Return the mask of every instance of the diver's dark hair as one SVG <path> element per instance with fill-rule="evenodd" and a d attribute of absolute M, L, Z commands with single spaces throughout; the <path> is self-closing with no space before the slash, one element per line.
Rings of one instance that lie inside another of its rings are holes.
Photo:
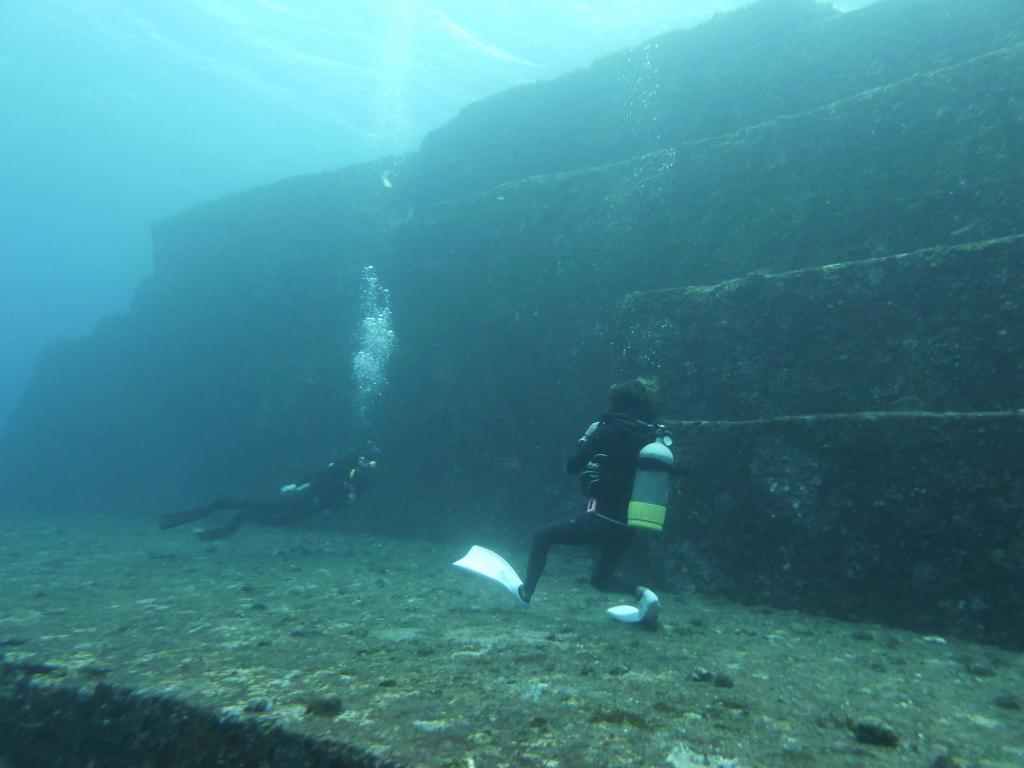
<path fill-rule="evenodd" d="M 638 377 L 616 383 L 609 389 L 609 402 L 611 411 L 624 413 L 646 421 L 652 422 L 656 420 L 659 412 L 661 396 L 659 384 L 655 379 Z"/>

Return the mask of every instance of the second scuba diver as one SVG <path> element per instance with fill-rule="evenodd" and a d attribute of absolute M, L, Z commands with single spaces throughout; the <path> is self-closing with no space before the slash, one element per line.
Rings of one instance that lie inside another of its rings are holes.
<path fill-rule="evenodd" d="M 369 472 L 377 467 L 376 461 L 360 455 L 353 455 L 346 461 L 330 463 L 327 467 L 302 479 L 299 483 L 287 484 L 281 488 L 275 500 L 266 502 L 242 500 L 220 499 L 202 507 L 165 515 L 158 520 L 160 528 L 165 529 L 196 521 L 222 510 L 236 511 L 235 515 L 226 525 L 197 531 L 198 537 L 203 540 L 219 539 L 231 535 L 246 521 L 271 526 L 293 525 L 306 521 L 321 512 L 334 511 L 354 505 L 368 484 Z"/>
<path fill-rule="evenodd" d="M 642 449 L 657 439 L 670 443 L 666 429 L 657 423 L 660 395 L 657 383 L 651 379 L 635 378 L 612 385 L 609 392 L 609 412 L 590 426 L 579 440 L 576 449 L 566 460 L 566 469 L 571 474 L 581 474 L 584 495 L 589 499 L 586 511 L 580 515 L 542 527 L 534 535 L 525 580 L 519 588 L 519 598 L 529 604 L 545 567 L 551 545 L 594 545 L 599 552 L 589 582 L 600 591 L 639 594 L 637 586 L 615 575 L 614 571 L 634 538 L 634 528 L 629 524 L 628 513 L 639 456 Z"/>

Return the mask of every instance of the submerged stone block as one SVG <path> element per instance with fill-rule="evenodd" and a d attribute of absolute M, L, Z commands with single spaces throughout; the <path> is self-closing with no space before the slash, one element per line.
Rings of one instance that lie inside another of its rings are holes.
<path fill-rule="evenodd" d="M 510 90 L 467 107 L 448 124 L 428 135 L 409 167 L 420 198 L 449 198 L 538 174 L 552 174 L 619 161 L 652 151 L 727 134 L 786 115 L 795 115 L 910 76 L 965 62 L 986 52 L 1024 41 L 1024 7 L 1015 0 L 906 0 L 873 4 L 854 13 L 838 13 L 826 4 L 805 0 L 765 0 L 697 27 L 668 34 L 595 62 L 592 66 L 552 81 Z"/>
<path fill-rule="evenodd" d="M 739 422 L 673 422 L 677 455 L 689 473 L 678 481 L 663 537 L 646 539 L 645 562 L 658 564 L 663 582 L 682 591 L 694 584 L 738 599 L 812 611 L 852 620 L 881 622 L 936 634 L 954 634 L 1024 649 L 1024 528 L 1019 511 L 1024 507 L 1024 410 L 995 413 L 866 413 L 781 418 Z"/>
<path fill-rule="evenodd" d="M 446 506 L 441 496 L 422 492 L 438 478 L 459 476 L 470 496 L 500 510 L 544 489 L 541 470 L 601 401 L 615 370 L 614 309 L 628 291 L 716 282 L 757 270 L 786 270 L 1022 231 L 1023 177 L 1005 172 L 1024 163 L 1019 73 L 1024 70 L 1024 46 L 1014 45 L 967 60 L 950 54 L 948 68 L 923 73 L 808 112 L 607 166 L 517 182 L 469 197 L 416 209 L 394 162 L 382 161 L 335 174 L 290 181 L 193 210 L 156 229 L 157 267 L 127 315 L 100 328 L 91 339 L 56 347 L 41 366 L 0 441 L 0 505 L 163 511 L 218 495 L 264 494 L 348 441 L 379 440 L 398 466 L 417 468 L 395 500 L 416 496 Z M 391 292 L 398 339 L 387 417 L 372 436 L 352 435 L 350 354 L 357 322 L 358 275 L 371 262 Z M 485 430 L 500 433 L 513 455 L 466 450 Z M 53 466 L 62 466 L 63 484 L 52 483 Z"/>
<path fill-rule="evenodd" d="M 266 766 L 285 765 L 297 768 L 400 768 L 397 764 L 350 745 L 295 733 L 277 725 L 220 714 L 214 709 L 193 705 L 169 695 L 142 694 L 124 686 L 43 680 L 29 666 L 0 660 L 0 761 L 10 757 L 21 768 L 77 768 L 82 765 L 147 766 L 154 768 L 200 768 L 213 765 L 238 766 Z"/>
<path fill-rule="evenodd" d="M 680 418 L 751 419 L 790 414 L 839 413 L 866 410 L 986 411 L 1020 408 L 1024 391 L 1024 237 L 1019 237 L 774 274 L 757 274 L 707 287 L 692 287 L 633 294 L 623 303 L 622 370 L 659 369 L 668 384 L 667 412 Z"/>

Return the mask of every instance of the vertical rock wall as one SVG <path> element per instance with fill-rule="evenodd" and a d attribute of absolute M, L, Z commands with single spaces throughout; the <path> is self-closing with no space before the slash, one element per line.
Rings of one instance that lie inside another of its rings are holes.
<path fill-rule="evenodd" d="M 155 275 L 140 286 L 129 314 L 106 319 L 89 339 L 52 348 L 39 364 L 31 387 L 11 419 L 0 446 L 3 506 L 83 513 L 155 514 L 204 503 L 217 496 L 260 497 L 347 447 L 352 427 L 351 358 L 358 319 L 359 279 L 362 266 L 382 252 L 381 238 L 395 203 L 381 183 L 381 174 L 397 161 L 386 161 L 331 174 L 294 180 L 206 205 L 158 225 L 154 233 Z"/>
<path fill-rule="evenodd" d="M 670 412 L 700 414 L 703 420 L 676 422 L 677 451 L 689 473 L 677 483 L 677 501 L 666 537 L 649 543 L 648 560 L 661 564 L 661 578 L 680 589 L 696 584 L 740 598 L 801 607 L 851 618 L 890 622 L 932 632 L 951 631 L 1017 646 L 1023 643 L 1024 524 L 1018 511 L 1024 503 L 1024 433 L 1020 378 L 1024 373 L 1024 236 L 996 241 L 730 281 L 716 286 L 635 294 L 623 305 L 628 354 L 664 359 L 673 387 Z"/>
<path fill-rule="evenodd" d="M 389 407 L 397 463 L 418 473 L 417 487 L 441 482 L 487 504 L 466 514 L 458 495 L 442 518 L 454 529 L 490 528 L 509 519 L 535 524 L 553 515 L 552 499 L 565 500 L 566 480 L 557 474 L 561 454 L 604 403 L 604 391 L 614 375 L 659 372 L 667 382 L 670 416 L 733 419 L 805 413 L 810 392 L 828 410 L 846 410 L 843 390 L 854 386 L 864 363 L 850 358 L 827 375 L 800 366 L 818 350 L 844 344 L 851 354 L 882 331 L 891 335 L 889 346 L 871 352 L 879 394 L 854 408 L 916 409 L 929 391 L 943 389 L 899 361 L 946 354 L 938 347 L 914 351 L 914 318 L 964 348 L 945 366 L 962 369 L 960 401 L 983 410 L 1013 407 L 1014 391 L 998 374 L 1013 370 L 1006 336 L 985 335 L 995 319 L 972 304 L 1015 299 L 1016 245 L 993 245 L 988 254 L 1001 253 L 998 282 L 989 289 L 963 268 L 978 250 L 933 251 L 927 257 L 893 262 L 928 280 L 883 284 L 854 298 L 861 306 L 826 317 L 800 312 L 812 281 L 844 282 L 843 268 L 809 272 L 780 288 L 766 277 L 699 291 L 685 305 L 676 303 L 683 289 L 634 308 L 623 328 L 619 307 L 629 292 L 712 283 L 756 270 L 766 273 L 861 260 L 990 233 L 1019 232 L 1023 228 L 1015 177 L 1005 174 L 1007 158 L 1024 158 L 1014 81 L 1000 75 L 1024 67 L 1024 46 L 1015 46 L 948 69 L 916 76 L 809 113 L 610 166 L 512 183 L 458 201 L 422 208 L 395 229 L 391 256 L 382 273 L 393 291 L 402 353 L 396 363 Z M 785 353 L 769 358 L 764 334 L 750 333 L 737 367 L 712 374 L 710 361 L 695 369 L 688 344 L 740 323 L 731 303 L 718 315 L 697 301 L 699 294 L 737 290 L 756 298 L 758 286 L 780 291 L 779 308 L 760 318 L 762 330 L 787 330 L 774 344 Z M 910 170 L 925 161 L 926 146 L 952 148 L 916 175 Z M 747 404 L 711 411 L 713 397 L 747 399 Z M 873 270 L 853 271 L 861 281 L 880 281 L 880 259 Z M 744 388 L 723 388 L 722 377 L 743 377 Z M 763 412 L 770 398 L 787 397 L 786 404 Z M 1013 318 L 1015 303 L 996 314 Z M 693 307 L 694 320 L 677 316 Z"/>

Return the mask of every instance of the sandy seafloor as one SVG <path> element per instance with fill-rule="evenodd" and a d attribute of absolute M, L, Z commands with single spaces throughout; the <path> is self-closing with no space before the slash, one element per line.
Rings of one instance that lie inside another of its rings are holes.
<path fill-rule="evenodd" d="M 1024 766 L 1024 656 L 992 647 L 691 596 L 662 595 L 661 625 L 655 632 L 615 622 L 605 615 L 606 608 L 626 601 L 590 589 L 585 551 L 554 550 L 533 607 L 520 609 L 501 588 L 451 567 L 473 541 L 449 545 L 351 536 L 317 526 L 277 530 L 246 526 L 232 538 L 211 544 L 197 541 L 186 528 L 160 532 L 154 524 L 89 521 L 56 525 L 43 522 L 0 525 L 1 590 L 0 647 L 8 662 L 54 664 L 45 684 L 85 686 L 97 681 L 175 697 L 230 717 L 267 719 L 301 733 L 348 743 L 407 766 L 737 766 Z M 855 734 L 858 723 L 872 723 L 898 736 L 896 747 L 863 743 Z M 526 563 L 524 548 L 504 553 L 517 567 Z"/>

